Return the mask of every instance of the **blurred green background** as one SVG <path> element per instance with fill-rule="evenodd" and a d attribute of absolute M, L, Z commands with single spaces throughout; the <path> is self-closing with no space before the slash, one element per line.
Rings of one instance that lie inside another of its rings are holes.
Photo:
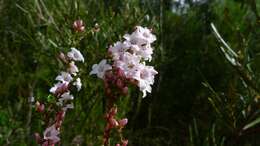
<path fill-rule="evenodd" d="M 63 67 L 57 58 L 58 51 L 67 51 L 71 47 L 77 47 L 85 57 L 85 63 L 80 65 L 83 88 L 75 97 L 75 108 L 67 113 L 62 129 L 62 145 L 80 145 L 95 146 L 101 144 L 104 125 L 103 112 L 104 95 L 102 81 L 88 75 L 92 66 L 106 56 L 107 47 L 117 41 L 122 39 L 123 35 L 132 31 L 136 25 L 152 28 L 158 39 L 154 45 L 154 57 L 151 63 L 158 71 L 152 93 L 143 99 L 137 89 L 132 88 L 129 96 L 120 99 L 119 106 L 120 117 L 129 117 L 129 122 L 123 134 L 128 138 L 130 146 L 241 146 L 260 146 L 260 10 L 260 0 L 254 0 L 55 0 L 0 0 L 0 140 L 0 145 L 7 146 L 19 146 L 36 145 L 33 135 L 35 131 L 42 133 L 44 126 L 40 114 L 36 112 L 32 104 L 28 101 L 28 97 L 33 96 L 40 101 L 46 101 L 49 89 L 54 83 L 54 79 Z M 232 65 L 226 54 L 222 52 L 220 48 L 224 44 L 219 43 L 213 33 L 209 23 L 214 23 L 223 38 L 237 55 L 234 60 L 241 65 Z M 86 33 L 79 35 L 72 32 L 72 22 L 80 18 L 85 22 Z M 94 31 L 95 23 L 99 25 L 100 31 Z"/>

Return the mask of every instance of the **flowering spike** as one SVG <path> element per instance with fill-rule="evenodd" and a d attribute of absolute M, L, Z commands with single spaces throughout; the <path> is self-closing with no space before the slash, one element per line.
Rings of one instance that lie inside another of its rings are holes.
<path fill-rule="evenodd" d="M 124 37 L 125 40 L 116 42 L 114 45 L 109 46 L 107 54 L 110 58 L 109 62 L 105 59 L 101 60 L 100 64 L 94 64 L 92 67 L 92 71 L 89 73 L 90 75 L 95 74 L 104 81 L 105 94 L 108 98 L 107 108 L 107 112 L 105 116 L 107 123 L 104 133 L 104 139 L 103 143 L 105 146 L 109 145 L 109 140 L 110 130 L 113 128 L 120 128 L 119 132 L 127 123 L 128 121 L 127 117 L 118 121 L 115 120 L 116 108 L 112 106 L 115 104 L 115 100 L 122 95 L 125 96 L 128 94 L 128 83 L 138 86 L 140 91 L 143 93 L 143 97 L 146 97 L 147 93 L 151 93 L 152 88 L 151 86 L 154 82 L 154 76 L 159 73 L 151 66 L 146 66 L 146 61 L 151 61 L 153 52 L 151 45 L 156 39 L 155 35 L 152 34 L 150 29 L 146 28 L 147 27 L 136 26 L 135 31 L 131 34 L 125 34 Z M 122 141 L 122 146 L 127 146 L 129 140 Z M 116 144 L 116 146 L 120 146 L 120 144 Z"/>
<path fill-rule="evenodd" d="M 35 134 L 35 136 L 37 143 L 42 145 L 43 146 L 53 146 L 58 143 L 59 143 L 60 139 L 59 136 L 60 132 L 60 128 L 62 124 L 67 110 L 70 109 L 74 108 L 74 104 L 70 101 L 74 99 L 74 97 L 71 93 L 71 87 L 74 86 L 76 87 L 78 92 L 80 90 L 82 85 L 81 82 L 80 78 L 77 77 L 77 72 L 78 74 L 79 70 L 75 64 L 76 61 L 80 61 L 84 62 L 84 58 L 80 51 L 74 48 L 71 48 L 71 51 L 67 53 L 66 57 L 64 53 L 60 53 L 59 57 L 68 67 L 65 73 L 65 71 L 61 71 L 61 73 L 54 79 L 58 81 L 50 90 L 50 91 L 56 98 L 55 97 L 56 103 L 57 108 L 53 108 L 53 105 L 47 108 L 52 110 L 50 111 L 55 111 L 55 120 L 51 120 L 51 118 L 47 117 L 50 122 L 48 123 L 52 123 L 52 125 L 46 128 L 44 132 L 43 133 L 43 137 L 42 139 L 38 133 Z M 44 105 L 37 101 L 35 105 L 37 111 L 42 113 L 44 109 Z M 45 116 L 48 115 L 47 113 Z"/>

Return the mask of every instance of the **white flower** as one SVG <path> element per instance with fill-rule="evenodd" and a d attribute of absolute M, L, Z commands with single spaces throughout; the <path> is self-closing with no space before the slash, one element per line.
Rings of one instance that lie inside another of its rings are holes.
<path fill-rule="evenodd" d="M 59 82 L 55 84 L 49 91 L 54 94 L 57 92 L 55 91 L 62 91 L 66 89 L 69 83 L 67 82 Z"/>
<path fill-rule="evenodd" d="M 61 98 L 59 98 L 59 101 L 69 100 L 73 100 L 74 98 L 74 96 L 70 94 L 69 90 L 68 92 L 63 93 L 61 96 Z"/>
<path fill-rule="evenodd" d="M 74 107 L 73 103 L 69 103 L 71 104 L 66 104 L 65 107 L 62 108 L 64 112 L 65 111 L 68 109 L 73 109 Z"/>
<path fill-rule="evenodd" d="M 84 62 L 84 58 L 80 51 L 75 48 L 71 48 L 71 51 L 67 53 L 67 56 L 71 59 L 75 61 L 80 61 Z"/>
<path fill-rule="evenodd" d="M 129 66 L 133 66 L 137 64 L 139 64 L 140 60 L 141 62 L 141 57 L 137 55 L 129 53 L 130 52 L 126 52 L 120 56 L 119 60 L 124 62 Z"/>
<path fill-rule="evenodd" d="M 69 73 L 65 72 L 61 72 L 61 74 L 57 76 L 55 80 L 61 81 L 64 82 L 71 82 L 73 79 L 71 75 Z"/>
<path fill-rule="evenodd" d="M 97 74 L 98 77 L 102 79 L 104 78 L 104 75 L 107 70 L 111 70 L 112 68 L 112 66 L 108 64 L 107 65 L 107 61 L 108 60 L 104 59 L 98 64 L 94 64 L 92 67 L 92 72 L 91 70 L 90 75 L 95 74 Z"/>
<path fill-rule="evenodd" d="M 136 53 L 139 55 L 145 60 L 151 61 L 152 60 L 153 48 L 149 45 L 151 44 L 148 44 L 144 46 L 141 46 L 139 51 Z"/>
<path fill-rule="evenodd" d="M 151 66 L 146 66 L 142 64 L 141 64 L 135 68 L 134 72 L 130 75 L 133 75 L 131 76 L 132 78 L 137 80 L 138 82 L 138 86 L 141 92 L 142 90 L 143 94 L 143 98 L 144 97 L 146 96 L 146 92 L 152 93 L 151 92 L 152 89 L 151 86 L 154 82 L 154 76 L 159 73 Z"/>
<path fill-rule="evenodd" d="M 46 129 L 43 134 L 44 135 L 44 139 L 47 140 L 51 140 L 51 142 L 55 144 L 56 143 L 61 140 L 60 139 L 59 136 L 58 138 L 59 132 L 55 127 L 55 124 L 51 126 Z"/>
<path fill-rule="evenodd" d="M 142 90 L 143 96 L 141 97 L 145 98 L 147 96 L 146 92 L 151 93 L 152 89 L 150 85 L 145 82 L 141 81 L 139 81 L 139 88 L 141 92 Z"/>
<path fill-rule="evenodd" d="M 76 86 L 77 90 L 80 91 L 82 86 L 81 79 L 79 78 L 77 78 L 76 81 L 73 82 L 73 85 Z"/>
<path fill-rule="evenodd" d="M 145 27 L 145 28 L 140 26 L 136 26 L 136 30 L 131 34 L 128 34 L 124 35 L 124 38 L 129 41 L 133 44 L 141 45 L 145 45 L 151 43 L 153 43 L 156 39 L 155 35 L 153 35 L 149 29 Z"/>
<path fill-rule="evenodd" d="M 131 44 L 130 48 L 129 48 L 131 52 L 135 53 L 136 55 L 140 50 L 141 49 L 138 45 L 132 44 Z"/>
<path fill-rule="evenodd" d="M 79 73 L 78 67 L 76 66 L 74 61 L 70 62 L 69 65 L 68 72 L 73 75 L 75 76 L 78 71 Z"/>
<path fill-rule="evenodd" d="M 121 54 L 125 53 L 131 46 L 131 43 L 128 41 L 124 41 L 123 43 L 121 42 L 116 42 L 114 45 L 109 47 L 108 52 L 111 53 L 113 60 L 118 60 Z"/>

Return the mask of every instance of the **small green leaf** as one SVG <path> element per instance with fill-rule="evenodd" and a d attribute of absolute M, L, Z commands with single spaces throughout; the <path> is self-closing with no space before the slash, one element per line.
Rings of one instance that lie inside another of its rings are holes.
<path fill-rule="evenodd" d="M 55 99 L 56 98 L 52 95 L 48 95 L 47 98 L 48 103 L 49 102 L 53 102 Z"/>

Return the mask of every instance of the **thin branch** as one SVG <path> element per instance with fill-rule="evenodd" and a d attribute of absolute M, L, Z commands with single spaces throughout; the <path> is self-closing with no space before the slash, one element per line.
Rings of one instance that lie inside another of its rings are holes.
<path fill-rule="evenodd" d="M 238 56 L 225 41 L 221 36 L 213 23 L 211 23 L 211 27 L 215 36 L 218 40 L 223 46 L 220 46 L 221 51 L 222 51 L 225 56 L 226 59 L 231 63 L 234 68 L 238 73 L 243 80 L 244 80 L 246 84 L 253 88 L 253 89 L 256 93 L 260 94 L 260 90 L 258 89 L 257 85 L 252 79 L 252 78 L 246 69 L 243 68 L 237 60 L 238 58 Z"/>
<path fill-rule="evenodd" d="M 231 51 L 230 52 L 233 56 L 237 58 L 238 56 L 230 47 L 221 36 L 213 23 L 211 23 L 211 26 L 213 30 L 214 34 L 220 43 L 221 43 L 229 50 L 227 51 Z"/>

